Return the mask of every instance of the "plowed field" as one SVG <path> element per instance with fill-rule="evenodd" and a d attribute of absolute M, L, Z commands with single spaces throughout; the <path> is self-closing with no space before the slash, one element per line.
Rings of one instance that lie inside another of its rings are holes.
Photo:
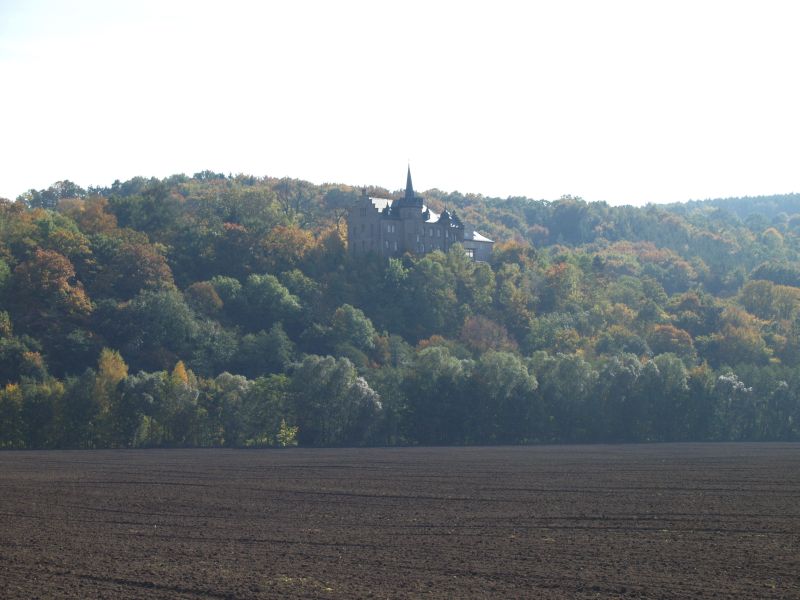
<path fill-rule="evenodd" d="M 800 598 L 800 444 L 726 445 L 689 445 L 249 451 L 191 450 L 0 452 L 0 598 L 384 598 L 388 597 L 675 598 Z"/>

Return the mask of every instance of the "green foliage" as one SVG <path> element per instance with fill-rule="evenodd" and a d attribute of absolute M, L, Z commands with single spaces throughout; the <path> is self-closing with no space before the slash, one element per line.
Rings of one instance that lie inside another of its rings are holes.
<path fill-rule="evenodd" d="M 174 362 L 174 356 L 186 355 L 190 352 L 198 327 L 196 318 L 179 291 L 171 289 L 160 291 L 141 291 L 129 304 L 121 306 L 118 312 L 119 326 L 121 330 L 122 346 L 127 353 L 137 353 L 141 358 L 140 365 L 152 367 L 165 367 Z"/>
<path fill-rule="evenodd" d="M 282 447 L 293 446 L 297 446 L 297 437 L 299 429 L 297 426 L 288 426 L 283 418 L 282 418 L 277 436 L 278 445 Z"/>
<path fill-rule="evenodd" d="M 796 195 L 639 208 L 610 206 L 567 196 L 554 202 L 427 192 L 426 201 L 435 209 L 446 205 L 499 242 L 489 263 L 472 263 L 457 244 L 449 252 L 389 259 L 347 256 L 344 214 L 359 192 L 345 186 L 206 172 L 160 180 L 140 178 L 86 191 L 67 180 L 0 205 L 0 447 L 277 446 L 293 445 L 430 444 L 708 440 L 800 440 L 800 197 Z"/>
<path fill-rule="evenodd" d="M 10 281 L 11 277 L 11 271 L 9 266 L 4 260 L 0 259 L 0 301 L 4 298 L 7 286 Z"/>
<path fill-rule="evenodd" d="M 280 323 L 276 323 L 267 331 L 261 331 L 256 334 L 247 334 L 243 336 L 237 353 L 233 361 L 237 372 L 250 377 L 257 377 L 270 373 L 279 373 L 285 371 L 293 360 L 295 353 L 294 345 Z"/>
<path fill-rule="evenodd" d="M 292 378 L 292 388 L 295 398 L 299 430 L 298 441 L 305 445 L 360 445 L 368 442 L 382 408 L 378 395 L 373 391 L 348 359 L 308 355 L 298 364 Z"/>
<path fill-rule="evenodd" d="M 361 351 L 366 352 L 375 349 L 375 342 L 376 332 L 371 322 L 362 311 L 346 303 L 334 312 L 331 322 L 331 331 L 335 345 L 342 344 L 349 344 Z"/>
<path fill-rule="evenodd" d="M 249 276 L 242 289 L 242 294 L 244 301 L 242 324 L 250 331 L 256 331 L 270 327 L 274 323 L 279 321 L 290 323 L 301 314 L 301 305 L 299 299 L 291 294 L 280 282 L 275 276 L 269 274 L 261 275 L 254 274 Z"/>

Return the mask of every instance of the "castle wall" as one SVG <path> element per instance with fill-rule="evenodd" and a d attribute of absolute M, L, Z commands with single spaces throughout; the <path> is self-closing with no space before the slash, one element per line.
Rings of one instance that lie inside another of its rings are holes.
<path fill-rule="evenodd" d="M 493 243 L 489 242 L 472 240 L 464 240 L 462 243 L 469 256 L 471 253 L 471 258 L 476 261 L 487 262 L 490 260 L 492 252 Z"/>
<path fill-rule="evenodd" d="M 382 240 L 380 226 L 380 214 L 377 208 L 370 202 L 368 197 L 360 200 L 349 210 L 347 218 L 348 234 L 348 251 L 353 255 L 361 255 L 370 252 L 376 252 L 381 253 L 381 244 Z"/>

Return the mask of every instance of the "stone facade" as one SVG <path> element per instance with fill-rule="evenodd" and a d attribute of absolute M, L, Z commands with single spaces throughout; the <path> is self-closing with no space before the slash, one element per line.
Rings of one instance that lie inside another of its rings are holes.
<path fill-rule="evenodd" d="M 361 197 L 349 210 L 347 218 L 348 232 L 348 250 L 354 257 L 372 252 L 384 257 L 398 257 L 405 253 L 423 254 L 437 250 L 447 252 L 453 244 L 460 243 L 474 260 L 487 261 L 492 253 L 493 241 L 465 226 L 455 214 L 447 210 L 440 215 L 430 210 L 414 192 L 409 168 L 404 198 L 397 200 L 370 197 L 364 192 Z"/>

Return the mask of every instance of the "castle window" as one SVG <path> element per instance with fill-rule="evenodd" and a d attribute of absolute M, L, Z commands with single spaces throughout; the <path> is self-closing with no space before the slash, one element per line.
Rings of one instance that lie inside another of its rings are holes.
<path fill-rule="evenodd" d="M 433 230 L 434 229 L 430 228 L 428 230 L 429 237 L 433 237 Z"/>
<path fill-rule="evenodd" d="M 474 259 L 474 250 L 471 248 L 466 248 L 465 251 L 466 256 L 472 259 Z"/>
<path fill-rule="evenodd" d="M 398 245 L 397 241 L 394 241 L 394 250 L 397 251 L 398 249 Z"/>
<path fill-rule="evenodd" d="M 362 208 L 361 211 L 361 216 L 366 216 L 366 208 Z"/>
<path fill-rule="evenodd" d="M 389 242 L 387 239 L 385 242 L 385 248 L 389 249 Z"/>
<path fill-rule="evenodd" d="M 419 234 L 418 233 L 416 236 L 416 240 L 419 244 L 420 238 Z"/>
<path fill-rule="evenodd" d="M 362 233 L 365 231 L 365 225 L 363 222 L 360 226 L 360 229 Z"/>
<path fill-rule="evenodd" d="M 441 237 L 441 229 L 438 229 L 437 227 L 436 232 L 437 237 Z"/>

